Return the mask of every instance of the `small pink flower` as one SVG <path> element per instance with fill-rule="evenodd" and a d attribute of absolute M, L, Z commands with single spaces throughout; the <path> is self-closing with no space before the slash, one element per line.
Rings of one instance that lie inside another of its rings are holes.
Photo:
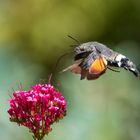
<path fill-rule="evenodd" d="M 49 84 L 38 84 L 33 86 L 32 86 L 30 90 L 28 91 L 15 91 L 13 94 L 13 99 L 12 97 L 9 101 L 10 103 L 10 107 L 8 111 L 8 112 L 10 116 L 10 121 L 15 122 L 20 126 L 21 125 L 22 125 L 29 128 L 30 130 L 34 135 L 34 139 L 38 139 L 39 140 L 43 139 L 43 137 L 51 131 L 51 124 L 55 123 L 53 122 L 57 122 L 61 119 L 66 115 L 66 103 L 65 99 L 61 94 L 61 93 L 54 88 L 54 87 Z"/>

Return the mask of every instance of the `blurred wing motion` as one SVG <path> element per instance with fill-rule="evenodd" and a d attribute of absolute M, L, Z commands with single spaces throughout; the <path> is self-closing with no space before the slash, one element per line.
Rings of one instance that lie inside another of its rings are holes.
<path fill-rule="evenodd" d="M 136 76 L 138 77 L 140 74 L 135 65 L 130 59 L 123 55 L 119 53 L 114 51 L 102 44 L 97 42 L 86 42 L 88 43 L 84 43 L 76 47 L 75 48 L 75 58 L 74 56 L 75 63 L 67 68 L 63 70 L 63 72 L 69 70 L 73 73 L 76 74 L 80 74 L 81 76 L 81 80 L 86 78 L 88 80 L 93 80 L 98 78 L 103 74 L 106 72 L 107 68 L 113 71 L 116 71 L 109 67 L 114 67 L 123 68 L 130 71 Z"/>
<path fill-rule="evenodd" d="M 61 72 L 64 72 L 68 70 L 70 70 L 72 73 L 77 74 L 81 74 L 81 67 L 79 66 L 80 62 L 79 64 L 78 62 L 68 67 Z"/>
<path fill-rule="evenodd" d="M 81 80 L 87 78 L 88 80 L 92 80 L 96 79 L 102 75 L 104 72 L 105 74 L 105 72 L 107 68 L 107 60 L 106 62 L 105 58 L 100 57 L 96 59 L 94 60 L 96 61 L 92 61 L 91 65 L 88 66 L 89 61 L 86 62 L 86 61 L 79 61 L 65 69 L 62 71 L 64 72 L 68 70 L 75 74 L 81 74 Z M 85 65 L 86 63 L 86 68 L 84 68 L 83 63 L 84 62 Z"/>

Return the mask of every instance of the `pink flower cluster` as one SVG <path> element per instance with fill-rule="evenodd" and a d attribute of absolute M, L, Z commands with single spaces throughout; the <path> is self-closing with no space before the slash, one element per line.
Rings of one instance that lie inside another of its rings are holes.
<path fill-rule="evenodd" d="M 32 133 L 34 134 L 34 138 L 40 140 L 47 134 L 51 131 L 51 129 L 50 125 L 54 123 L 55 122 L 57 122 L 66 115 L 66 102 L 64 98 L 59 91 L 57 91 L 54 87 L 49 84 L 45 84 L 41 85 L 42 84 L 38 84 L 33 86 L 32 86 L 30 90 L 28 91 L 15 91 L 13 94 L 14 97 L 9 100 L 10 104 L 10 108 L 8 111 L 8 112 L 10 116 L 10 121 L 15 122 L 20 125 L 22 125 L 29 128 Z"/>

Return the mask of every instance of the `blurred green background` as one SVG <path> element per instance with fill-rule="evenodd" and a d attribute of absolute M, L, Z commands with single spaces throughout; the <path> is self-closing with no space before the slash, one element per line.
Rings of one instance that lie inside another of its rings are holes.
<path fill-rule="evenodd" d="M 29 89 L 30 86 L 43 80 L 47 80 L 54 67 L 57 60 L 61 55 L 72 50 L 70 46 L 74 44 L 75 42 L 67 37 L 67 35 L 71 35 L 76 38 L 81 42 L 98 41 L 105 44 L 111 48 L 129 57 L 135 62 L 138 67 L 140 66 L 140 1 L 136 0 L 64 0 L 0 0 L 0 140 L 23 140 L 32 139 L 31 135 L 26 128 L 17 126 L 16 124 L 9 122 L 7 111 L 9 106 L 8 101 L 12 92 L 12 88 L 18 89 L 18 82 L 22 83 L 24 89 Z M 140 140 L 140 79 L 136 78 L 133 74 L 122 69 L 120 74 L 109 71 L 100 78 L 94 81 L 80 80 L 79 76 L 68 72 L 60 74 L 59 71 L 73 63 L 72 56 L 67 56 L 58 64 L 57 73 L 52 84 L 56 85 L 65 97 L 68 103 L 68 107 L 67 116 L 58 123 L 53 125 L 53 131 L 44 139 L 48 140 L 119 140 Z"/>

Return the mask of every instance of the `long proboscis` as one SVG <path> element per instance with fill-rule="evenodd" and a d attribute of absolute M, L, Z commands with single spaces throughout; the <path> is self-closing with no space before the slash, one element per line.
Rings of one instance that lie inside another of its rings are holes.
<path fill-rule="evenodd" d="M 75 51 L 70 51 L 72 52 L 68 52 L 62 55 L 57 59 L 53 72 L 55 75 L 58 65 L 62 59 L 64 57 L 73 53 Z"/>
<path fill-rule="evenodd" d="M 58 65 L 62 58 L 70 54 L 74 53 L 74 51 L 70 51 L 72 52 L 68 52 L 60 56 L 57 60 L 53 70 L 53 74 L 52 72 L 50 78 L 51 80 L 52 75 L 55 75 Z M 81 44 L 80 41 L 73 37 L 69 35 L 67 35 L 67 36 L 76 42 L 78 43 L 75 45 L 73 45 L 74 47 Z"/>
<path fill-rule="evenodd" d="M 50 83 L 53 77 L 54 80 L 55 79 L 57 79 L 55 77 L 57 68 L 59 63 L 62 58 L 74 52 L 72 51 L 70 52 L 68 52 L 60 56 L 57 60 L 55 64 L 52 72 L 49 77 L 48 83 Z"/>

